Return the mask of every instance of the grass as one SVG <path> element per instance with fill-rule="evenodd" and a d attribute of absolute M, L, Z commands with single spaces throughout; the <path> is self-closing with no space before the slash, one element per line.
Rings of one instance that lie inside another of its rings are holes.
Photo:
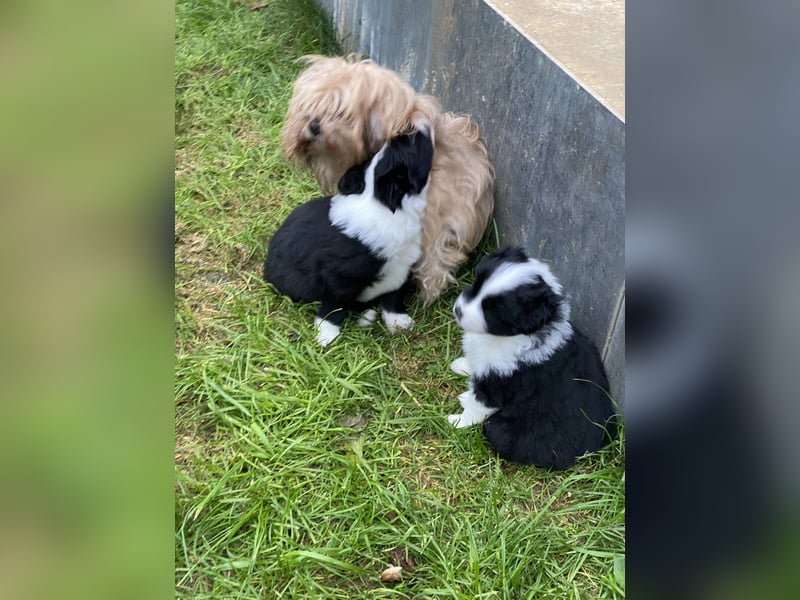
<path fill-rule="evenodd" d="M 417 325 L 412 332 L 391 336 L 380 322 L 367 331 L 347 322 L 339 339 L 324 350 L 314 343 L 313 306 L 292 304 L 260 280 L 259 270 L 270 234 L 295 205 L 318 194 L 312 175 L 291 169 L 279 153 L 278 134 L 302 53 L 339 53 L 321 14 L 310 0 L 273 0 L 262 10 L 250 11 L 251 1 L 179 0 L 176 7 L 176 596 L 180 598 L 624 598 L 624 446 L 620 441 L 559 474 L 506 463 L 487 450 L 479 428 L 455 430 L 446 422 L 467 382 L 447 369 L 450 361 L 459 355 L 460 335 L 449 313 L 458 290 L 471 279 L 470 267 L 460 273 L 460 282 L 429 310 L 413 303 L 410 308 Z M 392 563 L 406 566 L 401 583 L 381 583 L 378 574 Z"/>

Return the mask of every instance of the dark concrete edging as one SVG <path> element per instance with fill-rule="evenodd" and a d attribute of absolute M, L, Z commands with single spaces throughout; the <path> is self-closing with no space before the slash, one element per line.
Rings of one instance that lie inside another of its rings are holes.
<path fill-rule="evenodd" d="M 478 123 L 497 171 L 495 218 L 502 243 L 522 244 L 536 257 L 549 261 L 571 298 L 573 322 L 600 346 L 608 370 L 614 396 L 621 404 L 624 396 L 624 239 L 625 123 L 532 41 L 484 0 L 318 0 L 332 20 L 336 34 L 346 51 L 360 52 L 403 74 L 415 89 L 438 96 L 445 110 L 470 114 Z"/>

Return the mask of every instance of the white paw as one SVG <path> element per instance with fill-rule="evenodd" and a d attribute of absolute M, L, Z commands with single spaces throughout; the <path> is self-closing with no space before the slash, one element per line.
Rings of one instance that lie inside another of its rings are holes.
<path fill-rule="evenodd" d="M 414 325 L 414 321 L 408 314 L 402 313 L 395 313 L 383 311 L 382 316 L 383 320 L 390 332 L 395 333 L 401 330 L 409 329 Z"/>
<path fill-rule="evenodd" d="M 458 396 L 459 403 L 465 411 L 476 409 L 480 410 L 481 406 L 475 397 L 474 393 L 471 389 L 464 392 Z"/>
<path fill-rule="evenodd" d="M 462 414 L 450 414 L 446 416 L 450 424 L 457 428 L 461 428 L 466 426 L 461 424 L 462 419 Z"/>
<path fill-rule="evenodd" d="M 457 374 L 467 376 L 471 375 L 471 370 L 468 362 L 465 357 L 461 357 L 452 361 L 450 365 L 450 369 Z"/>
<path fill-rule="evenodd" d="M 459 428 L 466 428 L 481 422 L 480 420 L 477 421 L 472 418 L 472 416 L 465 413 L 447 415 L 447 419 L 454 427 Z"/>
<path fill-rule="evenodd" d="M 448 415 L 448 419 L 452 424 L 458 428 L 467 427 L 484 422 L 490 416 L 499 409 L 487 407 L 477 400 L 472 390 L 469 390 L 459 395 L 458 399 L 463 409 L 462 414 Z"/>
<path fill-rule="evenodd" d="M 324 347 L 334 340 L 339 334 L 341 329 L 340 327 L 328 321 L 317 318 L 315 318 L 314 322 L 318 329 L 318 332 L 316 338 L 317 342 Z"/>
<path fill-rule="evenodd" d="M 372 325 L 376 321 L 378 314 L 374 309 L 368 309 L 361 315 L 357 322 L 359 327 L 368 327 Z"/>

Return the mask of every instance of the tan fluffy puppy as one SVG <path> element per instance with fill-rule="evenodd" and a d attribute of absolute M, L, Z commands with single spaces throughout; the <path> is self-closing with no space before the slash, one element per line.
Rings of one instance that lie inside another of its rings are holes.
<path fill-rule="evenodd" d="M 413 271 L 424 304 L 433 302 L 454 278 L 453 274 L 479 242 L 489 222 L 494 206 L 493 188 L 494 171 L 476 125 L 467 117 L 441 112 L 438 101 L 431 96 L 418 94 L 396 73 L 369 60 L 361 60 L 351 55 L 346 58 L 317 56 L 304 57 L 308 64 L 295 83 L 282 132 L 282 144 L 287 157 L 298 165 L 310 166 L 324 193 L 333 193 L 339 179 L 349 167 L 362 162 L 377 151 L 388 139 L 412 129 L 425 122 L 433 122 L 434 156 L 423 223 L 422 255 Z"/>

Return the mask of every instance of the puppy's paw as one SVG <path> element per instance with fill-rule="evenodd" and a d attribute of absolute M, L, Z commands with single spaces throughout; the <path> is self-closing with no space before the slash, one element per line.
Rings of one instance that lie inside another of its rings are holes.
<path fill-rule="evenodd" d="M 413 319 L 408 314 L 402 313 L 395 313 L 383 311 L 382 316 L 383 320 L 390 332 L 395 333 L 401 330 L 405 330 L 413 327 L 414 323 Z"/>
<path fill-rule="evenodd" d="M 334 340 L 339 334 L 341 329 L 340 327 L 328 321 L 317 318 L 315 318 L 315 324 L 317 327 L 318 331 L 316 339 L 319 344 L 324 347 Z"/>
<path fill-rule="evenodd" d="M 458 396 L 458 400 L 463 409 L 463 413 L 456 415 L 449 415 L 448 420 L 454 425 L 459 428 L 466 427 L 484 422 L 490 416 L 499 409 L 487 407 L 477 400 L 473 391 L 469 390 Z M 458 424 L 453 420 L 458 419 Z"/>
<path fill-rule="evenodd" d="M 452 425 L 456 428 L 464 428 L 469 427 L 476 424 L 480 422 L 473 419 L 471 415 L 467 414 L 466 411 L 464 413 L 447 415 L 447 418 L 451 425 Z"/>
<path fill-rule="evenodd" d="M 452 361 L 450 365 L 450 369 L 457 374 L 467 376 L 471 375 L 471 370 L 468 362 L 465 357 L 461 357 Z"/>
<path fill-rule="evenodd" d="M 368 327 L 372 325 L 376 321 L 378 314 L 374 309 L 369 309 L 362 314 L 357 323 L 359 327 Z"/>
<path fill-rule="evenodd" d="M 465 411 L 480 410 L 483 406 L 478 402 L 472 389 L 469 389 L 458 396 L 459 403 Z"/>
<path fill-rule="evenodd" d="M 465 427 L 465 425 L 462 425 L 462 419 L 463 413 L 461 414 L 451 414 L 447 415 L 447 419 L 451 425 L 457 428 Z"/>

